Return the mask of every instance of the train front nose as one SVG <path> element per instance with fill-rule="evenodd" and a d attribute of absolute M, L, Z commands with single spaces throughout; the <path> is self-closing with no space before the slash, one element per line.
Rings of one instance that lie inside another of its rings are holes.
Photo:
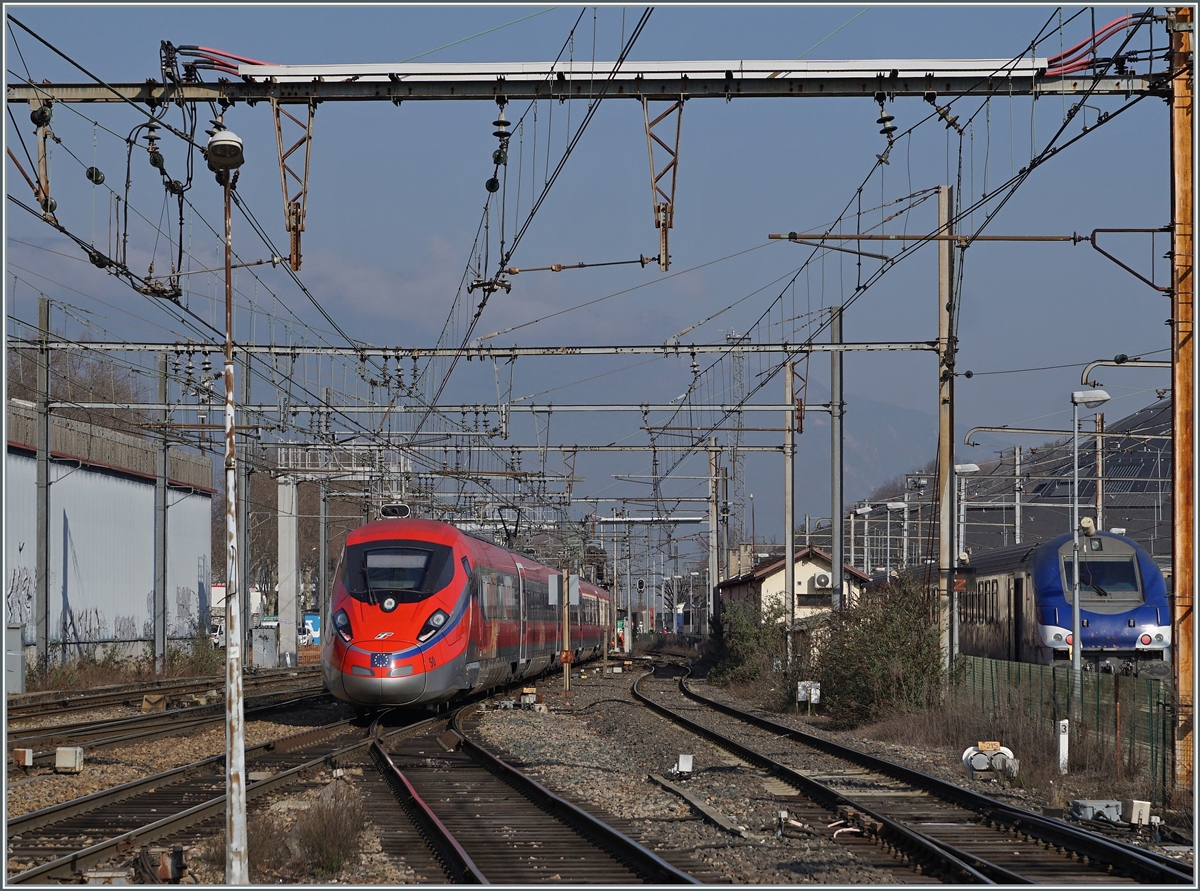
<path fill-rule="evenodd" d="M 405 705 L 419 702 L 426 689 L 427 670 L 424 658 L 415 642 L 389 640 L 387 649 L 380 648 L 377 641 L 355 642 L 344 653 L 339 673 L 339 679 L 347 699 L 362 705 Z"/>

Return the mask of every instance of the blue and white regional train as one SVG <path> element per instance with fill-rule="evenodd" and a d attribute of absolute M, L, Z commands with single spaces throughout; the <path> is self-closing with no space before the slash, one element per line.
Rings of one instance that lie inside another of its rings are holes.
<path fill-rule="evenodd" d="M 357 706 L 434 704 L 524 678 L 561 666 L 564 650 L 575 663 L 600 656 L 608 635 L 610 594 L 584 581 L 569 592 L 568 578 L 526 556 L 470 536 L 447 523 L 416 519 L 388 519 L 369 523 L 349 533 L 335 576 L 328 619 L 321 638 L 324 685 L 339 699 Z M 562 602 L 568 596 L 569 643 L 563 641 Z M 561 596 L 553 585 L 561 580 Z"/>
<path fill-rule="evenodd" d="M 959 650 L 965 654 L 1041 664 L 1070 659 L 1073 643 L 1072 563 L 1073 537 L 1068 533 L 1036 545 L 1018 545 L 974 557 L 966 593 L 959 593 Z M 1171 614 L 1164 577 L 1148 553 L 1133 540 L 1112 533 L 1100 532 L 1080 538 L 1080 599 L 1082 643 L 1081 657 L 1085 668 L 1161 678 L 1170 678 Z"/>

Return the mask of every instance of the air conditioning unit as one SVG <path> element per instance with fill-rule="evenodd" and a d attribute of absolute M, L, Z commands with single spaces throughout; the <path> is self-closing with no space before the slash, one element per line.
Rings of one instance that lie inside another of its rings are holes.
<path fill-rule="evenodd" d="M 409 505 L 405 503 L 389 503 L 381 505 L 380 514 L 382 518 L 408 518 L 411 514 Z"/>
<path fill-rule="evenodd" d="M 814 577 L 814 586 L 818 589 L 831 589 L 833 585 L 833 581 L 832 574 L 828 572 L 817 572 Z"/>

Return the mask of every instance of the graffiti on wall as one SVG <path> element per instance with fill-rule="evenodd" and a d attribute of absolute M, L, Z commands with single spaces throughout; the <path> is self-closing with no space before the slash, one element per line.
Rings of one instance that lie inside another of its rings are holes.
<path fill-rule="evenodd" d="M 115 640 L 130 641 L 138 640 L 137 618 L 133 616 L 117 616 L 114 621 L 113 635 Z"/>
<path fill-rule="evenodd" d="M 89 608 L 77 611 L 67 608 L 62 611 L 60 640 L 64 646 L 75 644 L 91 644 L 109 640 L 108 623 L 102 612 L 95 608 Z"/>
<path fill-rule="evenodd" d="M 27 644 L 36 642 L 36 631 L 34 619 L 34 581 L 30 572 L 26 567 L 13 568 L 9 575 L 5 603 L 7 622 L 11 624 L 21 624 L 25 626 L 24 637 Z"/>

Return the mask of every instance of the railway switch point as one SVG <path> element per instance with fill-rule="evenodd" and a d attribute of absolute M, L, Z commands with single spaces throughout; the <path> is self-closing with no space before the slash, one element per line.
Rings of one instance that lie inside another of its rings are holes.
<path fill-rule="evenodd" d="M 461 746 L 463 740 L 461 736 L 452 730 L 447 730 L 438 737 L 439 744 L 448 752 L 453 752 Z"/>
<path fill-rule="evenodd" d="M 82 773 L 84 762 L 84 752 L 83 747 L 60 747 L 56 749 L 55 768 L 55 773 Z"/>

